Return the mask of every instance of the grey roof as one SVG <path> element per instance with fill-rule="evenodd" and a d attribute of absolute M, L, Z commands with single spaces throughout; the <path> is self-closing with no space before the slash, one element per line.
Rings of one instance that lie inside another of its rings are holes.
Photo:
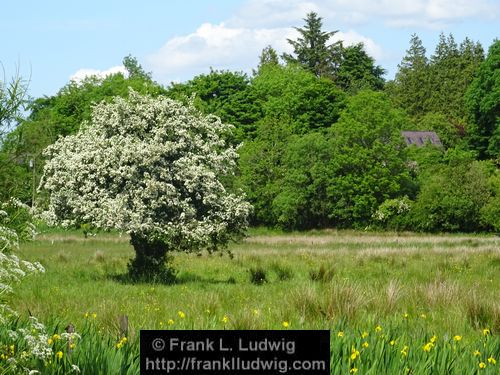
<path fill-rule="evenodd" d="M 407 145 L 415 145 L 418 147 L 424 146 L 427 141 L 434 145 L 443 146 L 438 136 L 435 132 L 431 131 L 402 131 L 401 133 Z"/>

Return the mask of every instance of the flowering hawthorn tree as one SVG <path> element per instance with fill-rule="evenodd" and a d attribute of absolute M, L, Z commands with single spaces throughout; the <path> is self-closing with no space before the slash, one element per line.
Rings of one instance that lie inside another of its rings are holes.
<path fill-rule="evenodd" d="M 233 128 L 223 123 L 216 116 L 204 116 L 190 104 L 186 106 L 176 101 L 163 97 L 142 96 L 130 89 L 129 99 L 117 98 L 111 103 L 102 103 L 95 106 L 90 121 L 84 124 L 77 134 L 60 139 L 44 151 L 48 158 L 40 187 L 45 189 L 50 193 L 49 204 L 44 216 L 49 223 L 66 227 L 85 224 L 104 230 L 115 229 L 129 233 L 136 255 L 129 265 L 130 275 L 136 278 L 164 275 L 170 270 L 165 266 L 169 250 L 197 251 L 204 249 L 213 250 L 242 235 L 248 224 L 247 219 L 251 206 L 241 196 L 230 193 L 221 181 L 223 177 L 233 173 L 237 158 L 237 151 L 226 143 L 223 136 Z"/>

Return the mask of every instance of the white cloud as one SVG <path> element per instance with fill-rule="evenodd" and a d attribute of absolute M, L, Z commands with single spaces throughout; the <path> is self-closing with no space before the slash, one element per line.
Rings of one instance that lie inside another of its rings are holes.
<path fill-rule="evenodd" d="M 255 28 L 233 27 L 228 26 L 224 23 L 218 24 L 205 23 L 194 32 L 184 36 L 179 36 L 171 39 L 155 53 L 146 58 L 146 62 L 156 75 L 163 79 L 176 80 L 184 78 L 189 74 L 206 72 L 209 67 L 220 69 L 232 69 L 248 71 L 256 66 L 261 52 L 267 45 L 271 45 L 281 52 L 289 48 L 286 40 L 297 32 L 291 28 Z"/>
<path fill-rule="evenodd" d="M 118 73 L 127 74 L 127 72 L 124 66 L 115 66 L 105 70 L 101 70 L 85 68 L 80 69 L 70 76 L 70 81 L 80 82 L 86 78 L 92 76 L 96 76 L 100 78 L 105 78 L 106 76 Z"/>

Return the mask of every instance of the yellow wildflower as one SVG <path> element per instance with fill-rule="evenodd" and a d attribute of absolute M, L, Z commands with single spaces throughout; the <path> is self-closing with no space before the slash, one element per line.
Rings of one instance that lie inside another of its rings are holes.
<path fill-rule="evenodd" d="M 118 349 L 122 348 L 127 342 L 129 340 L 125 337 L 122 337 L 115 346 Z"/>
<path fill-rule="evenodd" d="M 406 357 L 408 354 L 409 347 L 405 345 L 401 351 L 401 354 Z"/>
<path fill-rule="evenodd" d="M 186 316 L 186 314 L 182 311 L 178 311 L 178 316 L 182 319 L 184 319 Z"/>
<path fill-rule="evenodd" d="M 351 353 L 350 358 L 351 360 L 355 360 L 360 356 L 360 352 L 353 347 Z"/>
<path fill-rule="evenodd" d="M 375 329 L 376 332 L 381 332 L 382 331 L 382 327 L 379 325 L 377 325 Z"/>
<path fill-rule="evenodd" d="M 426 352 L 430 352 L 431 350 L 434 346 L 435 345 L 431 342 L 428 343 L 423 346 L 423 350 Z"/>
<path fill-rule="evenodd" d="M 224 315 L 222 319 L 222 321 L 225 325 L 226 324 L 229 322 L 229 319 L 227 315 Z"/>
<path fill-rule="evenodd" d="M 369 333 L 365 331 L 364 331 L 361 336 L 363 339 L 369 336 Z"/>
<path fill-rule="evenodd" d="M 484 328 L 483 331 L 483 335 L 486 336 L 491 334 L 491 332 L 489 328 Z"/>
<path fill-rule="evenodd" d="M 169 319 L 167 322 L 168 325 L 173 325 L 174 324 L 174 320 L 173 319 Z"/>
<path fill-rule="evenodd" d="M 76 346 L 76 344 L 75 343 L 71 343 L 69 346 L 70 349 L 74 349 Z"/>
<path fill-rule="evenodd" d="M 89 313 L 87 311 L 84 315 L 84 318 L 88 318 L 89 317 Z"/>
<path fill-rule="evenodd" d="M 350 373 L 355 374 L 359 371 L 358 370 L 356 367 L 354 367 L 350 369 Z"/>
<path fill-rule="evenodd" d="M 252 311 L 254 315 L 259 315 L 259 310 L 255 309 L 252 310 Z"/>
<path fill-rule="evenodd" d="M 362 347 L 364 348 L 368 348 L 369 346 L 368 342 L 364 341 L 366 342 L 363 342 Z"/>
<path fill-rule="evenodd" d="M 288 321 L 284 321 L 283 320 L 282 325 L 284 328 L 288 328 L 289 326 L 289 322 Z"/>
<path fill-rule="evenodd" d="M 459 335 L 455 335 L 453 338 L 453 340 L 457 342 L 461 340 L 462 338 L 463 337 Z"/>
<path fill-rule="evenodd" d="M 58 334 L 54 334 L 52 337 L 53 340 L 56 341 L 60 339 L 62 337 Z"/>
<path fill-rule="evenodd" d="M 496 361 L 495 358 L 494 358 L 491 356 L 487 359 L 488 363 L 495 365 L 496 365 Z"/>
<path fill-rule="evenodd" d="M 92 313 L 92 318 L 95 319 L 96 319 L 97 315 L 96 313 Z"/>
<path fill-rule="evenodd" d="M 9 346 L 9 348 L 11 355 L 14 355 L 15 353 L 15 348 L 14 344 L 13 344 Z"/>
<path fill-rule="evenodd" d="M 437 336 L 435 335 L 433 335 L 430 340 L 430 342 L 434 344 L 436 341 L 437 340 Z"/>
<path fill-rule="evenodd" d="M 482 369 L 486 368 L 486 364 L 484 362 L 480 362 L 479 364 L 479 368 Z"/>
<path fill-rule="evenodd" d="M 424 313 L 420 314 L 420 316 L 422 319 L 426 319 L 427 318 L 426 314 L 422 314 Z"/>
<path fill-rule="evenodd" d="M 60 360 L 60 358 L 61 360 L 63 356 L 63 352 L 62 351 L 58 351 L 55 355 L 56 355 L 56 358 Z"/>
<path fill-rule="evenodd" d="M 52 345 L 53 344 L 53 340 L 51 338 L 47 339 L 47 341 L 48 345 Z"/>
<path fill-rule="evenodd" d="M 392 346 L 394 346 L 396 341 L 394 340 L 392 340 L 388 343 Z"/>
<path fill-rule="evenodd" d="M 407 319 L 409 318 L 409 314 L 408 313 L 404 313 L 403 316 L 406 320 Z"/>
<path fill-rule="evenodd" d="M 344 332 L 343 331 L 339 331 L 337 335 L 339 337 L 344 337 Z"/>
<path fill-rule="evenodd" d="M 480 356 L 481 355 L 480 351 L 476 350 L 473 352 L 474 357 L 475 356 Z"/>

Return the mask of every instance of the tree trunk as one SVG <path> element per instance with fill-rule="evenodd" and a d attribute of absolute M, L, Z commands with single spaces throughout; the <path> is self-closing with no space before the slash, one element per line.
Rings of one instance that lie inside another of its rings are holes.
<path fill-rule="evenodd" d="M 175 273 L 168 265 L 167 246 L 163 241 L 157 240 L 149 240 L 146 235 L 141 235 L 136 233 L 132 233 L 130 242 L 134 249 L 136 254 L 135 258 L 130 261 L 128 265 L 129 276 L 136 281 L 172 282 L 175 277 Z"/>

